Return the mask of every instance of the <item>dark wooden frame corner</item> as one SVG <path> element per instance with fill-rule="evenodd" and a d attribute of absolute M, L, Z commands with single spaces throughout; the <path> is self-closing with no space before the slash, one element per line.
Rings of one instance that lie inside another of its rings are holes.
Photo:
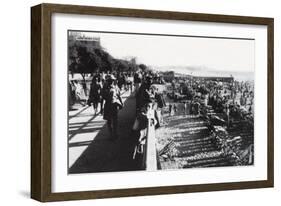
<path fill-rule="evenodd" d="M 177 193 L 197 192 L 227 190 L 257 188 L 273 187 L 274 183 L 274 118 L 274 76 L 273 67 L 274 21 L 272 18 L 250 17 L 207 14 L 160 11 L 144 10 L 80 6 L 52 4 L 41 4 L 31 8 L 31 197 L 42 202 L 53 201 L 72 200 L 100 198 L 147 195 L 153 195 Z M 53 13 L 62 13 L 86 15 L 116 16 L 123 17 L 152 18 L 160 19 L 181 20 L 209 22 L 237 23 L 241 24 L 266 25 L 268 29 L 268 105 L 268 160 L 267 171 L 268 175 L 267 180 L 261 181 L 236 182 L 228 183 L 205 184 L 195 185 L 173 186 L 143 188 L 89 191 L 58 193 L 52 193 L 51 187 L 51 96 L 51 18 Z"/>

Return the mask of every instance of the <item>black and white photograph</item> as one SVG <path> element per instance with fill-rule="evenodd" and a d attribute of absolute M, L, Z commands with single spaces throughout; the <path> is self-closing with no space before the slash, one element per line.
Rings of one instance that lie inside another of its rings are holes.
<path fill-rule="evenodd" d="M 253 166 L 255 162 L 255 137 L 254 133 L 255 109 L 255 38 L 237 38 L 218 36 L 203 36 L 117 32 L 68 30 L 67 34 L 68 42 L 68 73 L 68 106 L 68 165 L 67 170 L 69 174 L 110 172 L 177 170 L 194 168 L 235 167 Z"/>

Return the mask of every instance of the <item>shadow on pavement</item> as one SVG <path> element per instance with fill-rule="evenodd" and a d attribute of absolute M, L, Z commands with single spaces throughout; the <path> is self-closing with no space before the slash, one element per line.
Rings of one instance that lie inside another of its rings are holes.
<path fill-rule="evenodd" d="M 88 145 L 88 147 L 81 155 L 76 161 L 69 169 L 69 174 L 85 173 L 102 172 L 133 171 L 138 170 L 136 162 L 132 159 L 134 148 L 134 138 L 131 134 L 131 130 L 133 123 L 135 119 L 135 99 L 131 96 L 126 99 L 124 103 L 124 108 L 119 111 L 119 115 L 118 132 L 119 138 L 116 140 L 109 140 L 109 134 L 106 123 L 101 129 L 99 133 L 96 136 L 93 141 L 88 141 L 72 143 L 69 143 L 69 147 L 82 146 Z"/>

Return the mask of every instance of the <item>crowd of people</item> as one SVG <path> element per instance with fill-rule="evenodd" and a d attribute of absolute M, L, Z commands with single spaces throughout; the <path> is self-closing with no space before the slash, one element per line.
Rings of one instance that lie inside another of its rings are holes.
<path fill-rule="evenodd" d="M 118 111 L 123 108 L 123 103 L 121 95 L 122 93 L 127 92 L 136 98 L 136 116 L 139 117 L 144 111 L 148 109 L 149 105 L 155 104 L 158 100 L 160 107 L 164 107 L 163 99 L 158 94 L 155 88 L 152 87 L 152 83 L 158 83 L 164 81 L 158 76 L 160 75 L 150 72 L 145 72 L 139 71 L 137 72 L 106 72 L 92 74 L 91 82 L 87 85 L 85 81 L 79 84 L 77 80 L 69 81 L 70 98 L 69 102 L 72 104 L 78 102 L 84 106 L 87 104 L 92 107 L 94 112 L 93 115 L 101 114 L 107 122 L 108 128 L 110 133 L 111 139 L 118 139 Z M 160 120 L 159 114 L 157 116 Z"/>
<path fill-rule="evenodd" d="M 249 81 L 234 81 L 234 79 L 231 81 L 221 81 L 207 80 L 203 79 L 188 80 L 181 84 L 177 87 L 172 84 L 173 88 L 173 92 L 178 91 L 180 94 L 185 96 L 184 103 L 186 99 L 190 101 L 190 114 L 194 114 L 197 115 L 203 112 L 204 108 L 209 107 L 213 109 L 215 113 L 222 113 L 230 118 L 239 120 L 247 118 L 253 120 L 254 112 L 254 86 L 253 82 Z"/>
<path fill-rule="evenodd" d="M 171 82 L 165 82 L 159 73 L 137 71 L 139 72 L 106 72 L 93 74 L 89 85 L 78 84 L 76 80 L 69 81 L 70 96 L 72 102 L 83 98 L 87 100 L 83 103 L 93 108 L 93 115 L 103 115 L 103 119 L 107 121 L 107 127 L 110 134 L 110 139 L 114 140 L 118 139 L 118 113 L 125 106 L 121 95 L 125 92 L 133 98 L 135 98 L 136 106 L 135 111 L 136 117 L 132 127 L 132 136 L 136 137 L 134 157 L 142 156 L 144 152 L 145 141 L 148 123 L 154 124 L 156 129 L 164 122 L 162 112 L 168 110 L 170 117 L 178 112 L 178 100 L 176 100 L 166 103 L 165 99 L 174 97 L 176 92 L 183 97 L 179 102 L 183 104 L 184 114 L 201 115 L 204 113 L 204 109 L 211 108 L 216 113 L 220 113 L 225 114 L 229 126 L 229 119 L 243 119 L 248 118 L 253 121 L 254 107 L 254 85 L 252 82 L 224 81 L 226 82 L 202 79 L 189 79 L 187 78 L 180 82 L 176 79 Z M 163 84 L 165 88 L 170 84 L 174 95 L 169 95 L 168 89 L 160 92 L 155 84 Z"/>
<path fill-rule="evenodd" d="M 94 115 L 101 114 L 108 123 L 109 130 L 113 137 L 117 137 L 118 112 L 123 106 L 121 92 L 127 91 L 130 94 L 134 93 L 136 100 L 136 119 L 150 109 L 155 110 L 155 120 L 157 127 L 162 123 L 161 109 L 166 106 L 165 100 L 163 92 L 158 92 L 158 89 L 152 84 L 164 84 L 165 82 L 160 74 L 149 71 L 140 71 L 136 72 L 105 72 L 93 74 L 91 80 L 90 87 L 87 91 L 87 85 L 78 84 L 76 80 L 70 81 L 70 103 L 78 99 L 88 99 L 84 104 L 92 105 L 94 111 Z M 171 82 L 173 93 L 178 93 L 184 97 L 181 102 L 184 104 L 185 112 L 189 108 L 188 114 L 199 115 L 206 106 L 210 106 L 217 113 L 223 113 L 234 119 L 253 118 L 254 112 L 254 83 L 247 81 L 246 82 L 240 81 L 221 81 L 207 80 L 203 78 L 199 79 L 186 79 L 178 84 L 177 79 Z M 169 104 L 168 109 L 171 116 L 178 110 L 176 104 Z"/>

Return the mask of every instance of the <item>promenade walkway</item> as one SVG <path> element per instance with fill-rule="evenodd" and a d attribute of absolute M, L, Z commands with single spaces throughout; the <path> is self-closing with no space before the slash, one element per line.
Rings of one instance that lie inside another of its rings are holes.
<path fill-rule="evenodd" d="M 78 111 L 74 114 L 70 113 L 69 128 L 69 138 L 68 142 L 69 150 L 69 174 L 82 173 L 102 172 L 125 171 L 137 170 L 135 162 L 132 158 L 134 149 L 134 142 L 131 133 L 132 126 L 135 118 L 135 98 L 126 91 L 122 96 L 124 103 L 124 108 L 119 112 L 118 139 L 113 141 L 109 139 L 110 137 L 106 123 L 101 114 L 94 116 L 93 107 L 86 107 L 80 111 Z"/>

